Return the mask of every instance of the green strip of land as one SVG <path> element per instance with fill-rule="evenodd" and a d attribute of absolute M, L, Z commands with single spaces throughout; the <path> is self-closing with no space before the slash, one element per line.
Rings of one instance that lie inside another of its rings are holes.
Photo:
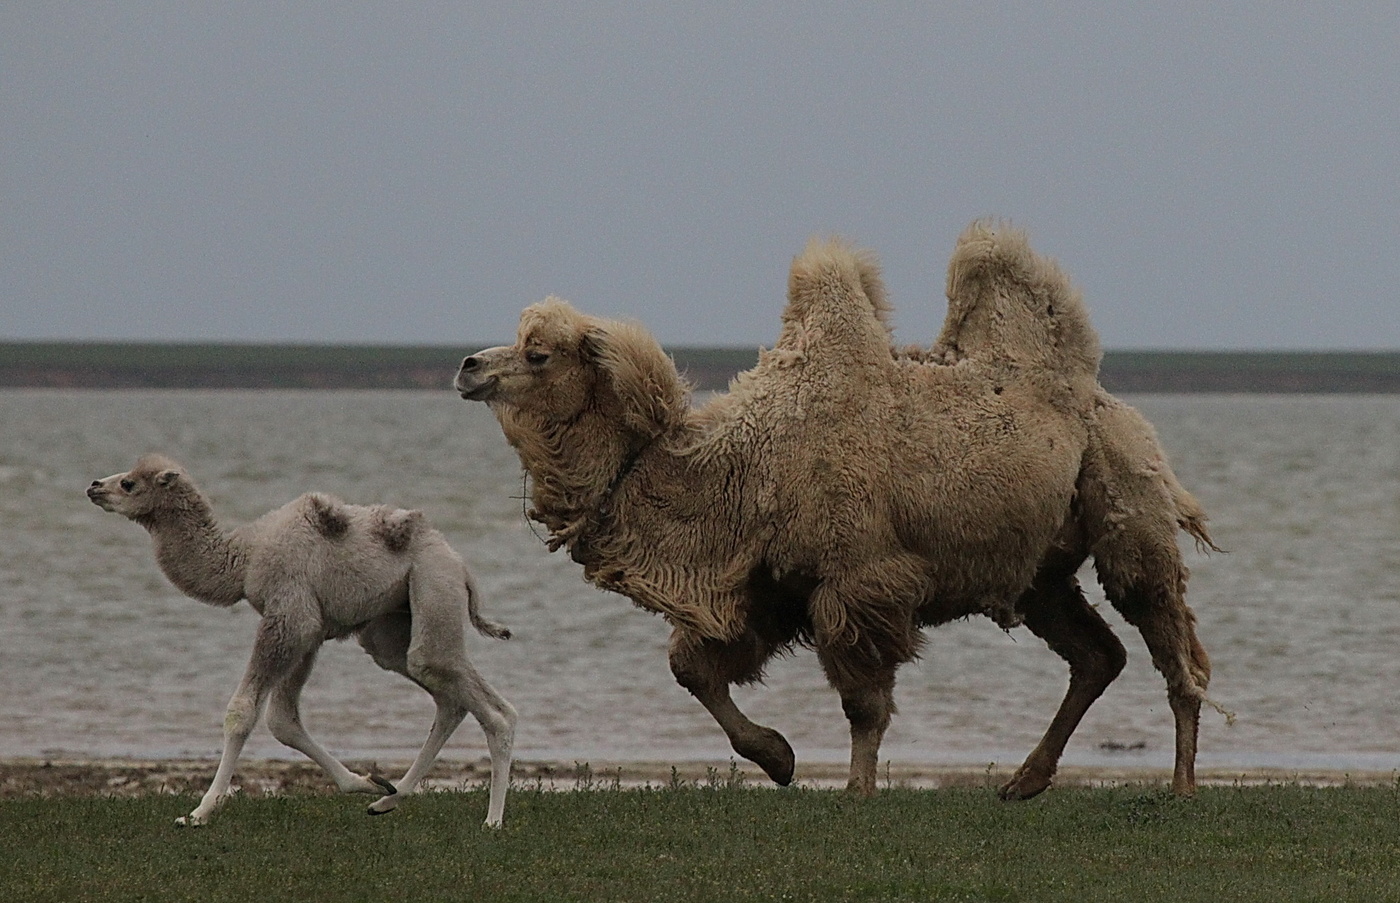
<path fill-rule="evenodd" d="M 517 787 L 508 800 L 504 829 L 484 830 L 484 792 L 434 792 L 411 798 L 389 816 L 367 818 L 359 796 L 236 797 L 203 829 L 177 829 L 173 819 L 193 807 L 196 796 L 10 798 L 0 804 L 0 895 L 15 901 L 137 901 L 358 900 L 509 901 L 986 900 L 1009 901 L 1211 901 L 1379 901 L 1400 899 L 1400 790 L 1394 786 L 1322 788 L 1294 785 L 1203 788 L 1196 800 L 1175 799 L 1156 787 L 1058 788 L 1029 803 L 1002 804 L 991 789 L 885 790 L 868 800 L 837 791 L 756 789 L 721 781 L 644 789 L 589 787 L 563 792 Z"/>

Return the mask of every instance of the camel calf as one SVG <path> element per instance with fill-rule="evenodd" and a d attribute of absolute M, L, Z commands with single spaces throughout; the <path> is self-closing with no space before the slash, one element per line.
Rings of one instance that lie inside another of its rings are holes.
<path fill-rule="evenodd" d="M 158 565 L 173 584 L 192 599 L 223 608 L 246 598 L 261 617 L 248 668 L 226 711 L 224 751 L 214 780 L 196 808 L 178 824 L 204 825 L 228 793 L 236 762 L 269 697 L 269 727 L 277 740 L 305 754 L 325 770 L 341 791 L 385 794 L 369 807 L 370 814 L 387 813 L 415 789 L 465 715 L 472 714 L 484 730 L 493 765 L 486 826 L 502 824 L 517 712 L 482 678 L 466 657 L 464 619 L 488 637 L 508 638 L 509 631 L 480 617 L 477 590 L 461 558 L 418 511 L 349 505 L 327 495 L 310 493 L 229 532 L 219 528 L 208 502 L 178 463 L 158 455 L 145 455 L 132 470 L 92 482 L 86 493 L 93 503 L 142 525 L 152 536 Z M 437 711 L 429 737 L 397 786 L 377 774 L 355 775 L 309 736 L 301 722 L 299 698 L 323 641 L 353 635 L 380 667 L 406 676 L 433 696 Z"/>

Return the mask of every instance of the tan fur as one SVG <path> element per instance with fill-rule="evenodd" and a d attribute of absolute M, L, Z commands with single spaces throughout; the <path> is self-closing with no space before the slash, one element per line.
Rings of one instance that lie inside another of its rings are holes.
<path fill-rule="evenodd" d="M 675 677 L 711 711 L 737 750 L 784 783 L 792 776 L 792 750 L 778 733 L 751 723 L 733 704 L 728 685 L 759 679 L 770 656 L 797 643 L 812 643 L 852 725 L 852 789 L 871 792 L 880 739 L 892 713 L 894 671 L 920 651 L 920 627 L 980 612 L 1007 626 L 1023 620 L 1070 661 L 1077 678 L 1051 730 L 1007 795 L 1022 798 L 1044 789 L 1074 724 L 1121 667 L 1122 647 L 1080 595 L 1073 576 L 1095 528 L 1077 523 L 1077 504 L 1094 435 L 1099 347 L 1080 297 L 1056 265 L 1033 254 L 1020 234 L 982 223 L 963 236 L 949 269 L 949 319 L 937 349 L 916 359 L 892 352 L 886 295 L 873 257 L 837 241 L 814 241 L 793 263 L 778 342 L 722 396 L 694 411 L 672 363 L 644 330 L 581 314 L 555 298 L 524 311 L 516 345 L 485 350 L 464 360 L 456 385 L 464 397 L 489 403 L 533 481 L 533 514 L 585 569 L 585 578 L 666 616 L 674 626 L 670 660 Z M 1101 468 L 1098 479 L 1111 485 L 1113 468 Z"/>

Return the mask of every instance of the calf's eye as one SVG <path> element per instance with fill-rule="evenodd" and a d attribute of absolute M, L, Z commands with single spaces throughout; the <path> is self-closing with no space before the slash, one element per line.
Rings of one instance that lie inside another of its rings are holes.
<path fill-rule="evenodd" d="M 548 361 L 549 357 L 547 353 L 532 350 L 525 352 L 524 356 L 527 362 L 534 366 L 539 366 Z"/>
<path fill-rule="evenodd" d="M 124 491 L 129 492 L 135 488 L 135 484 L 134 480 L 128 479 L 124 479 L 119 482 L 120 488 Z"/>

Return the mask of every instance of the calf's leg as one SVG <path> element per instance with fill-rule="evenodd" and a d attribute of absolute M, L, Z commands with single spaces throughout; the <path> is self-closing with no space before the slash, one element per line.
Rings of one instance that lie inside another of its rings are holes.
<path fill-rule="evenodd" d="M 311 737 L 302 724 L 299 707 L 299 696 L 313 667 L 318 649 L 314 647 L 300 658 L 280 680 L 272 691 L 268 709 L 268 725 L 274 736 L 282 743 L 301 752 L 320 765 L 341 792 L 380 793 L 395 793 L 395 787 L 379 775 L 360 776 L 352 772 Z"/>
<path fill-rule="evenodd" d="M 424 551 L 410 573 L 410 613 L 399 612 L 376 620 L 361 631 L 360 642 L 381 666 L 404 674 L 432 695 L 436 708 L 434 721 L 425 743 L 394 792 L 370 804 L 370 815 L 391 812 L 403 797 L 414 793 L 449 738 L 467 714 L 473 715 L 485 733 L 492 769 L 485 826 L 500 827 L 509 783 L 517 713 L 510 703 L 485 681 L 467 658 L 465 636 L 466 596 L 460 562 L 446 548 Z"/>
<path fill-rule="evenodd" d="M 224 725 L 224 745 L 221 759 L 212 783 L 195 809 L 176 823 L 184 826 L 204 825 L 228 795 L 237 760 L 260 716 L 269 690 L 298 663 L 314 652 L 320 642 L 318 626 L 299 623 L 299 619 L 267 614 L 259 623 L 252 654 L 244 676 L 228 705 Z"/>

